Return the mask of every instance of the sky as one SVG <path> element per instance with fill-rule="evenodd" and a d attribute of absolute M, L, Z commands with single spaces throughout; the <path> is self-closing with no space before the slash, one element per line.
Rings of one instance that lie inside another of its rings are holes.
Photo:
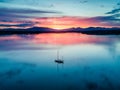
<path fill-rule="evenodd" d="M 0 29 L 11 28 L 24 28 L 41 27 L 45 27 L 57 29 L 61 29 L 77 27 L 87 28 L 88 27 L 120 27 L 120 0 L 0 0 Z"/>

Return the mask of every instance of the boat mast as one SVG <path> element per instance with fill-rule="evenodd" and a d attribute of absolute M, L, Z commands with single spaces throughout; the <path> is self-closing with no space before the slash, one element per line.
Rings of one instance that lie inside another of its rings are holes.
<path fill-rule="evenodd" d="M 59 60 L 59 50 L 57 50 L 57 60 Z"/>

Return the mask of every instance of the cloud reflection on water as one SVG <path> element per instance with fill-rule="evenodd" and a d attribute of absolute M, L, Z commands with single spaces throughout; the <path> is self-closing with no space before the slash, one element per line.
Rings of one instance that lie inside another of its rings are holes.
<path fill-rule="evenodd" d="M 99 36 L 93 36 L 81 34 L 73 33 L 65 33 L 63 34 L 44 34 L 28 35 L 12 35 L 4 36 L 0 36 L 0 48 L 1 46 L 0 50 L 13 50 L 11 49 L 16 50 L 41 50 L 50 49 L 54 49 L 58 48 L 55 46 L 64 46 L 75 45 L 88 44 L 92 44 L 109 45 L 113 45 L 116 40 L 119 40 L 119 37 L 111 36 L 103 36 L 105 37 Z"/>

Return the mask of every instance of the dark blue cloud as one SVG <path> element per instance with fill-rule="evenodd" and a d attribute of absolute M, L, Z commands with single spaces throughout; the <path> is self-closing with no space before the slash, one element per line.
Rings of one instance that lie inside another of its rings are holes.
<path fill-rule="evenodd" d="M 107 16 L 99 17 L 100 20 L 103 21 L 107 22 L 108 25 L 115 26 L 120 26 L 120 7 L 116 7 L 118 8 L 112 8 L 114 9 L 106 13 L 105 14 L 109 15 Z M 119 4 L 120 6 L 120 3 L 115 4 L 118 6 Z"/>
<path fill-rule="evenodd" d="M 113 26 L 118 27 L 120 26 L 120 19 L 118 18 L 120 15 L 120 14 L 114 14 L 116 15 L 103 16 L 99 16 L 86 19 L 87 20 L 92 21 L 90 22 L 95 22 L 101 24 L 103 26 L 111 26 L 115 27 Z"/>
<path fill-rule="evenodd" d="M 112 8 L 114 9 L 110 11 L 105 14 L 120 14 L 120 3 L 119 1 L 116 5 L 116 7 Z"/>
<path fill-rule="evenodd" d="M 37 14 L 41 13 L 39 14 L 52 13 L 57 13 L 55 14 L 59 13 L 60 15 L 60 12 L 54 11 L 47 11 L 43 10 L 29 9 L 14 9 L 4 8 L 0 8 L 1 13 L 12 13 L 25 14 L 32 14 L 30 13 L 35 14 L 39 13 Z"/>
<path fill-rule="evenodd" d="M 119 6 L 120 4 L 120 2 L 116 4 Z"/>
<path fill-rule="evenodd" d="M 81 1 L 79 2 L 83 4 L 89 2 L 86 0 Z"/>
<path fill-rule="evenodd" d="M 12 27 L 10 26 L 18 27 L 22 27 L 33 26 L 36 24 L 32 23 L 25 23 L 23 24 L 15 24 L 17 25 L 9 24 L 0 24 L 0 28 L 1 26 L 4 27 Z"/>
<path fill-rule="evenodd" d="M 0 0 L 0 2 L 9 2 L 6 0 Z"/>
<path fill-rule="evenodd" d="M 107 21 L 120 21 L 120 19 L 117 19 L 115 15 L 110 15 L 112 16 L 101 16 L 90 18 L 93 20 L 97 20 L 102 22 Z"/>
<path fill-rule="evenodd" d="M 120 12 L 120 8 L 116 8 L 118 9 L 113 9 L 112 11 L 105 13 L 108 14 L 116 14 Z"/>
<path fill-rule="evenodd" d="M 51 14 L 59 14 L 62 12 L 52 11 L 43 10 L 31 9 L 15 9 L 9 8 L 11 9 L 7 8 L 0 8 L 0 21 L 5 20 L 10 20 L 17 19 L 15 20 L 20 20 L 24 19 L 22 20 L 29 19 L 36 17 L 40 17 L 49 16 Z"/>

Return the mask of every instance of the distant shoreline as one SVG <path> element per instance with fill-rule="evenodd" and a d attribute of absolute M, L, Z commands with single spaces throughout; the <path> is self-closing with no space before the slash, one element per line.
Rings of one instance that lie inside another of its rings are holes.
<path fill-rule="evenodd" d="M 0 35 L 4 35 L 17 34 L 33 34 L 48 33 L 79 33 L 91 35 L 120 35 L 120 28 L 109 28 L 95 27 L 83 28 L 77 27 L 79 28 L 72 28 L 60 30 L 50 29 L 52 28 L 38 27 L 32 27 L 34 28 L 22 29 L 6 29 L 0 30 Z"/>
<path fill-rule="evenodd" d="M 80 32 L 74 31 L 48 31 L 44 32 L 36 31 L 0 31 L 0 35 L 7 35 L 20 34 L 37 34 L 50 33 L 58 33 L 56 34 L 63 33 L 78 33 L 90 35 L 120 35 L 120 31 L 78 31 Z"/>

